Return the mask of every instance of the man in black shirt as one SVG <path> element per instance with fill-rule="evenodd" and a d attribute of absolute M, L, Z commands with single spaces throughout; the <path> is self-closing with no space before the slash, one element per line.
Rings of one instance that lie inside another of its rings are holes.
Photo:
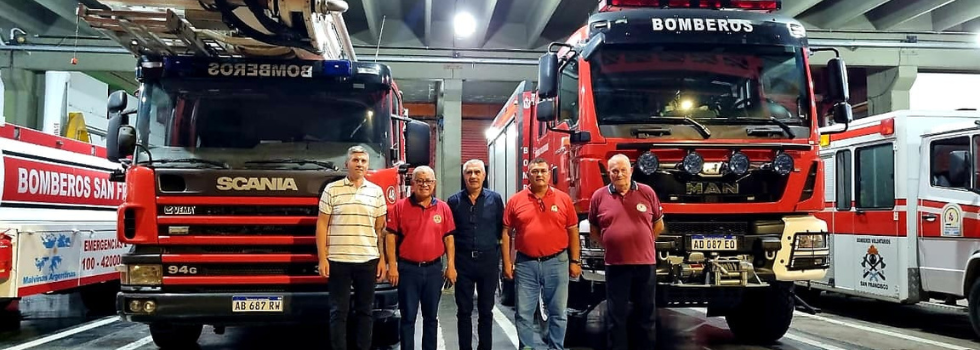
<path fill-rule="evenodd" d="M 504 202 L 499 194 L 483 187 L 486 176 L 484 161 L 473 159 L 466 162 L 463 167 L 463 174 L 465 181 L 465 189 L 449 197 L 447 203 L 452 211 L 456 225 L 455 235 L 457 279 L 455 289 L 459 346 L 459 350 L 472 350 L 472 319 L 474 286 L 477 292 L 478 322 L 478 350 L 489 350 L 492 346 L 492 337 L 494 297 L 499 278 L 500 242 L 503 226 Z"/>

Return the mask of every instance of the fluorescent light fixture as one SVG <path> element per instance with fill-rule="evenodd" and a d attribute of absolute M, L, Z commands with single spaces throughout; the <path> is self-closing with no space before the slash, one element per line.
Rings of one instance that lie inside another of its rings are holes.
<path fill-rule="evenodd" d="M 476 21 L 474 17 L 469 13 L 464 11 L 456 14 L 454 18 L 454 26 L 455 34 L 459 37 L 467 37 L 471 35 L 475 32 L 476 26 Z"/>

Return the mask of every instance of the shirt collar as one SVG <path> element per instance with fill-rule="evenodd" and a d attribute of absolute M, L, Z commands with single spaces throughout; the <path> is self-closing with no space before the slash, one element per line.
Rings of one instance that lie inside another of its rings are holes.
<path fill-rule="evenodd" d="M 411 205 L 425 208 L 418 202 L 414 196 L 410 194 L 408 198 Z M 437 198 L 434 196 L 432 196 L 430 201 L 429 206 L 435 206 L 437 202 Z"/>
<path fill-rule="evenodd" d="M 464 188 L 464 189 L 459 192 L 458 192 L 457 196 L 461 198 L 466 198 L 470 195 L 469 194 L 468 190 Z M 486 197 L 488 194 L 488 189 L 484 187 L 484 188 L 481 189 L 479 197 Z"/>
<path fill-rule="evenodd" d="M 529 186 L 525 188 L 525 190 L 529 197 L 536 198 L 535 194 L 534 193 L 530 188 L 530 186 Z M 554 188 L 550 186 L 549 186 L 547 191 L 544 197 L 549 197 L 553 195 L 554 193 Z"/>
<path fill-rule="evenodd" d="M 349 177 L 345 176 L 343 182 L 344 180 L 344 185 L 347 186 L 353 187 L 355 185 L 354 184 L 350 179 Z M 362 183 L 361 187 L 363 187 L 367 186 L 367 181 L 365 178 Z"/>
<path fill-rule="evenodd" d="M 614 184 L 610 183 L 607 187 L 610 194 L 617 194 Z M 635 181 L 631 181 L 630 190 L 633 191 L 638 190 L 638 183 Z"/>

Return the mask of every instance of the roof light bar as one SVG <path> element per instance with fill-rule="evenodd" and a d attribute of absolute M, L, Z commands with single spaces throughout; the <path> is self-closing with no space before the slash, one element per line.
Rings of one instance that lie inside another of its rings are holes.
<path fill-rule="evenodd" d="M 633 7 L 683 8 L 724 9 L 733 9 L 763 11 L 775 11 L 781 9 L 781 1 L 777 0 L 608 0 L 608 5 L 612 6 Z"/>

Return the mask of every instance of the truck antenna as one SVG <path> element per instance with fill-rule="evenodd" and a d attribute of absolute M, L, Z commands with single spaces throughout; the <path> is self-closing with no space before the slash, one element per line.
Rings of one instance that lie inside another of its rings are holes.
<path fill-rule="evenodd" d="M 383 15 L 383 17 L 378 39 L 375 56 L 375 63 L 377 62 L 378 54 L 379 54 L 381 41 L 383 34 L 384 25 L 385 23 L 386 15 Z"/>

